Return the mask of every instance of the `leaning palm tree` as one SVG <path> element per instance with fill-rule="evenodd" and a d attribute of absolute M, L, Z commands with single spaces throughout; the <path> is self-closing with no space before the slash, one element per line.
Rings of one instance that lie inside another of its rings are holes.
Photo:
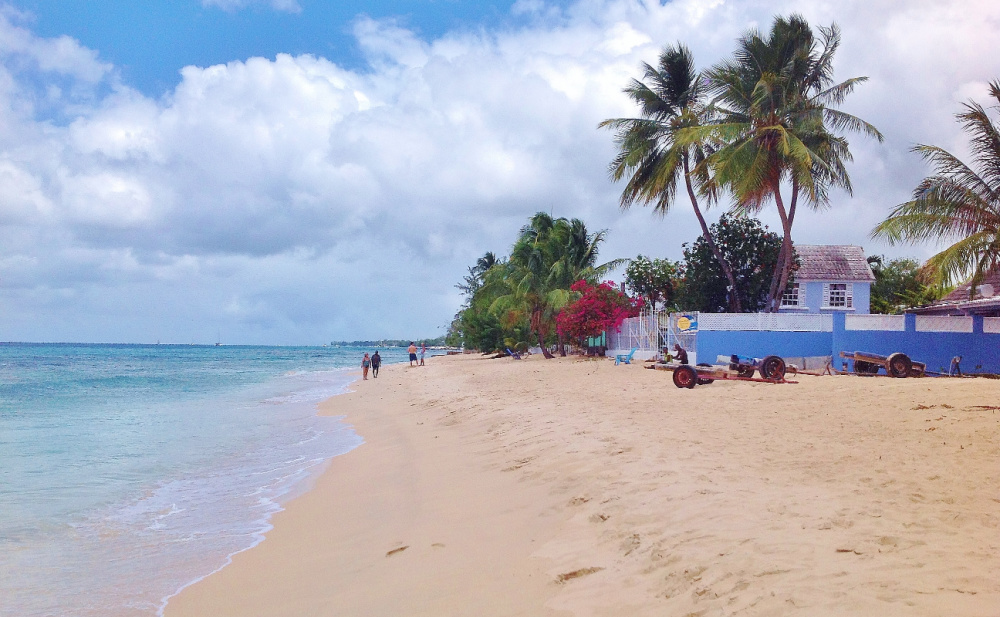
<path fill-rule="evenodd" d="M 612 178 L 616 182 L 629 177 L 620 199 L 620 205 L 623 210 L 638 202 L 654 205 L 654 211 L 662 216 L 668 212 L 675 200 L 679 180 L 683 179 L 685 189 L 702 230 L 702 235 L 719 264 L 732 290 L 737 289 L 733 271 L 712 237 L 695 193 L 703 193 L 711 203 L 715 194 L 708 189 L 703 166 L 698 165 L 706 158 L 703 144 L 697 141 L 679 142 L 676 137 L 680 131 L 703 125 L 707 119 L 702 78 L 695 70 L 692 54 L 684 45 L 664 47 L 656 67 L 643 63 L 645 81 L 633 80 L 624 92 L 640 106 L 641 117 L 608 119 L 598 125 L 615 130 L 618 153 L 608 168 Z M 741 308 L 737 294 L 732 293 L 730 311 L 740 312 Z"/>
<path fill-rule="evenodd" d="M 1000 126 L 992 121 L 984 107 L 971 100 L 956 117 L 970 136 L 973 165 L 969 166 L 942 148 L 920 144 L 913 149 L 935 168 L 935 175 L 925 178 L 914 191 L 912 200 L 896 206 L 887 219 L 874 228 L 872 237 L 886 238 L 891 244 L 955 238 L 955 243 L 930 258 L 924 267 L 924 275 L 934 283 L 951 284 L 971 275 L 970 295 L 974 297 L 976 288 L 986 275 L 1000 268 Z M 1000 111 L 1000 79 L 990 83 L 990 94 L 996 102 L 992 109 Z"/>
<path fill-rule="evenodd" d="M 739 210 L 757 212 L 773 199 L 782 225 L 783 242 L 766 301 L 766 311 L 776 311 L 793 265 L 792 228 L 800 195 L 814 209 L 828 206 L 830 188 L 852 189 L 845 163 L 852 160 L 847 140 L 836 133 L 849 129 L 882 141 L 882 135 L 871 124 L 835 108 L 867 77 L 858 77 L 834 84 L 832 61 L 841 39 L 838 26 L 820 27 L 818 41 L 806 20 L 795 14 L 789 18 L 777 17 L 767 36 L 753 29 L 739 39 L 734 57 L 708 70 L 708 91 L 715 96 L 711 108 L 717 119 L 713 125 L 688 129 L 677 137 L 683 143 L 715 142 L 715 149 L 703 164 L 713 172 L 710 179 L 714 190 L 729 189 Z M 789 190 L 787 202 L 781 191 Z"/>

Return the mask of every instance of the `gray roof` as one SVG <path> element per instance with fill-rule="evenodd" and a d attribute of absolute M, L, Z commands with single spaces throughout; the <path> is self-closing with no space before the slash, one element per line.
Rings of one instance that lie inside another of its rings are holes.
<path fill-rule="evenodd" d="M 1000 313 L 1000 269 L 987 274 L 977 288 L 975 297 L 970 298 L 970 284 L 967 282 L 957 287 L 951 292 L 938 301 L 925 306 L 908 309 L 906 312 L 930 314 L 954 314 L 969 315 L 982 314 L 991 315 Z"/>
<path fill-rule="evenodd" d="M 850 281 L 873 282 L 875 278 L 867 262 L 864 251 L 861 247 L 852 245 L 800 245 L 796 244 L 794 248 L 801 264 L 794 276 L 797 281 Z"/>
<path fill-rule="evenodd" d="M 990 293 L 988 298 L 1000 294 L 1000 269 L 986 275 L 983 280 L 977 288 L 975 298 L 970 298 L 970 283 L 967 282 L 957 287 L 942 299 L 943 302 L 952 301 L 966 302 L 972 299 L 980 299 L 986 297 L 983 293 L 983 285 L 990 285 L 986 288 Z"/>

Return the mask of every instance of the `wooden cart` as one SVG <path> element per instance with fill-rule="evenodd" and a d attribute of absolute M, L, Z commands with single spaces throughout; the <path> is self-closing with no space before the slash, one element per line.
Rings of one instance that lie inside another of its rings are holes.
<path fill-rule="evenodd" d="M 854 373 L 867 376 L 876 376 L 883 367 L 886 375 L 895 378 L 918 377 L 925 376 L 927 364 L 911 360 L 906 354 L 898 352 L 885 356 L 869 352 L 858 351 L 852 352 L 845 352 L 841 351 L 839 356 L 853 361 Z"/>
<path fill-rule="evenodd" d="M 751 358 L 742 358 L 733 354 L 728 365 L 711 365 L 703 364 L 696 366 L 685 364 L 657 364 L 650 368 L 673 371 L 672 381 L 677 388 L 693 388 L 697 385 L 706 385 L 718 380 L 750 381 L 776 384 L 781 383 L 798 383 L 784 379 L 786 368 L 784 360 L 777 356 L 767 356 L 763 359 Z M 754 377 L 755 372 L 759 373 L 761 377 Z"/>

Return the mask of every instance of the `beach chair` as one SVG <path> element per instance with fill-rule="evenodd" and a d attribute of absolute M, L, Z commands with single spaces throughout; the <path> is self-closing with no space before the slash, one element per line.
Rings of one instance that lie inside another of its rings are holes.
<path fill-rule="evenodd" d="M 506 350 L 507 354 L 511 356 L 513 359 L 517 360 L 521 360 L 521 357 L 519 353 L 511 351 L 508 347 Z"/>
<path fill-rule="evenodd" d="M 622 363 L 627 364 L 631 364 L 631 359 L 638 349 L 638 347 L 634 347 L 628 354 L 617 354 L 615 357 L 615 364 L 616 366 Z"/>

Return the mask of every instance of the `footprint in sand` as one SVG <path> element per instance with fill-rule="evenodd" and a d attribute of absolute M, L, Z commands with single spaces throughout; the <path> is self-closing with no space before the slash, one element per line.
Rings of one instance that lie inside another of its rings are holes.
<path fill-rule="evenodd" d="M 408 549 L 409 547 L 407 544 L 406 546 L 402 546 L 391 550 L 386 553 L 386 557 L 390 557 L 391 556 L 399 553 Z"/>

